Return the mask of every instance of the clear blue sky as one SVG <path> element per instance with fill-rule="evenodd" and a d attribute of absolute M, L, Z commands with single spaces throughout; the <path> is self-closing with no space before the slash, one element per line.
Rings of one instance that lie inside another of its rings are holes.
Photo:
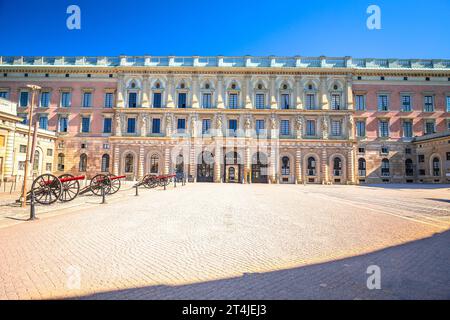
<path fill-rule="evenodd" d="M 120 54 L 137 55 L 149 54 L 154 55 L 272 55 L 335 56 L 421 58 L 450 58 L 450 0 L 349 0 L 335 1 L 331 0 L 237 1 L 224 1 L 204 0 L 198 1 L 108 0 L 58 0 L 54 1 L 0 0 L 0 32 L 1 38 L 0 55 L 116 55 Z M 371 3 L 380 6 L 382 11 L 382 30 L 369 31 L 366 26 L 367 15 L 366 10 Z M 67 8 L 71 3 L 81 7 L 81 30 L 68 30 L 66 26 Z"/>

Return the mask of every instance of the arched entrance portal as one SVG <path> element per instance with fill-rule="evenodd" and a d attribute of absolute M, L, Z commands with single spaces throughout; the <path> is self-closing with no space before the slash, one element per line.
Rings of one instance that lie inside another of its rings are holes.
<path fill-rule="evenodd" d="M 252 183 L 268 183 L 268 164 L 267 157 L 264 153 L 260 152 L 258 152 L 253 155 L 252 160 Z"/>
<path fill-rule="evenodd" d="M 213 182 L 214 180 L 214 157 L 211 152 L 207 151 L 203 151 L 199 156 L 198 160 L 197 169 L 197 182 Z"/>
<path fill-rule="evenodd" d="M 228 183 L 237 183 L 241 181 L 242 177 L 242 164 L 240 156 L 237 152 L 229 152 L 225 155 L 224 162 L 224 181 Z"/>

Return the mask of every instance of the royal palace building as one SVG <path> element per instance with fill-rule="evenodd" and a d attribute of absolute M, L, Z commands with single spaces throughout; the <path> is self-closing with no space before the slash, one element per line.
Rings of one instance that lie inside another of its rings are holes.
<path fill-rule="evenodd" d="M 146 174 L 184 173 L 191 181 L 203 182 L 355 184 L 362 183 L 448 182 L 450 171 L 450 60 L 370 59 L 311 57 L 137 56 L 112 57 L 0 57 L 0 97 L 17 103 L 17 115 L 26 125 L 30 106 L 35 95 L 34 121 L 38 121 L 40 128 L 56 132 L 53 172 L 57 174 L 68 172 L 90 176 L 103 172 L 125 175 L 130 179 L 140 179 Z M 30 91 L 29 84 L 39 85 L 40 89 L 35 92 Z"/>

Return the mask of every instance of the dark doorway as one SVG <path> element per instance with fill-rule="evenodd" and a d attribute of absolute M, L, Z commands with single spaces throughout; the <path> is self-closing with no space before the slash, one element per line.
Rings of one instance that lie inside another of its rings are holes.
<path fill-rule="evenodd" d="M 211 152 L 207 151 L 203 151 L 200 155 L 198 159 L 197 170 L 197 182 L 213 182 L 214 180 L 214 157 Z"/>
<path fill-rule="evenodd" d="M 257 153 L 253 155 L 252 162 L 252 183 L 268 183 L 268 164 L 267 157 L 264 153 L 260 152 L 257 152 Z"/>

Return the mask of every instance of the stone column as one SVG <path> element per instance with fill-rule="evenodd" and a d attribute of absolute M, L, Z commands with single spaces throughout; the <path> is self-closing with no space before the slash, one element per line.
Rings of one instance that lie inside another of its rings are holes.
<path fill-rule="evenodd" d="M 149 80 L 146 76 L 143 81 L 142 100 L 141 106 L 144 108 L 146 108 L 150 107 L 149 94 Z"/>
<path fill-rule="evenodd" d="M 144 147 L 142 146 L 140 146 L 139 151 L 138 166 L 137 179 L 140 180 L 143 178 L 144 174 L 144 163 L 145 159 L 144 154 Z"/>
<path fill-rule="evenodd" d="M 301 157 L 301 151 L 299 148 L 296 152 L 296 166 L 295 168 L 296 172 L 296 176 L 295 183 L 297 184 L 301 184 L 303 179 L 302 178 L 302 174 Z"/>
<path fill-rule="evenodd" d="M 275 84 L 276 76 L 272 75 L 274 76 L 270 76 L 270 108 L 273 109 L 277 109 L 277 97 L 276 99 L 277 94 Z"/>
<path fill-rule="evenodd" d="M 303 102 L 304 88 L 303 83 L 300 76 L 296 76 L 294 86 L 295 99 L 294 101 L 296 110 L 297 109 L 303 109 Z"/>
<path fill-rule="evenodd" d="M 147 126 L 148 118 L 147 114 L 140 114 L 140 135 L 141 137 L 145 137 L 147 134 Z"/>
<path fill-rule="evenodd" d="M 222 181 L 222 167 L 221 163 L 222 155 L 222 147 L 221 138 L 218 142 L 217 140 L 216 143 L 214 158 L 214 182 L 217 183 L 221 183 Z"/>
<path fill-rule="evenodd" d="M 193 75 L 192 80 L 193 78 L 192 87 L 192 108 L 199 108 L 200 106 L 199 99 L 200 95 L 199 88 L 199 79 L 198 75 Z"/>
<path fill-rule="evenodd" d="M 248 146 L 245 148 L 244 161 L 244 179 L 245 183 L 247 183 L 251 184 L 251 158 L 250 149 Z M 249 178 L 248 180 L 246 179 Z"/>
<path fill-rule="evenodd" d="M 244 98 L 244 108 L 248 109 L 252 109 L 251 94 L 252 96 L 252 88 L 250 78 L 249 74 L 248 76 L 247 74 L 244 78 L 243 94 Z"/>
<path fill-rule="evenodd" d="M 324 147 L 322 151 L 321 160 L 322 184 L 328 184 L 329 182 L 329 172 L 328 159 L 327 152 L 325 148 Z"/>
<path fill-rule="evenodd" d="M 5 154 L 5 158 L 4 169 L 5 167 L 4 173 L 4 177 L 9 177 L 13 175 L 14 159 L 14 138 L 15 132 L 13 131 L 9 131 L 7 137 Z"/>
<path fill-rule="evenodd" d="M 347 176 L 348 184 L 355 184 L 355 156 L 353 148 L 351 148 L 348 152 L 348 169 Z"/>
<path fill-rule="evenodd" d="M 350 74 L 347 78 L 346 87 L 347 105 L 347 109 L 350 110 L 354 110 L 354 103 L 352 85 L 352 78 Z"/>
<path fill-rule="evenodd" d="M 118 113 L 116 113 L 114 118 L 115 122 L 115 136 L 120 136 L 122 135 L 121 120 L 121 115 Z"/>
<path fill-rule="evenodd" d="M 175 89 L 174 84 L 174 79 L 173 75 L 170 75 L 168 76 L 167 87 L 166 108 L 173 108 L 175 107 L 174 100 L 174 93 Z"/>
<path fill-rule="evenodd" d="M 271 146 L 270 155 L 270 168 L 271 170 L 270 175 L 270 179 L 271 183 L 275 183 L 278 184 L 279 182 L 277 178 L 277 162 L 279 161 L 276 150 L 277 151 L 275 146 Z"/>
<path fill-rule="evenodd" d="M 327 110 L 329 109 L 328 97 L 327 86 L 327 78 L 325 77 L 321 77 L 320 80 L 320 88 L 319 97 L 320 101 L 319 102 L 322 110 Z"/>
<path fill-rule="evenodd" d="M 167 147 L 164 151 L 164 174 L 169 174 L 170 166 L 170 149 L 168 148 Z"/>
<path fill-rule="evenodd" d="M 120 156 L 120 148 L 117 146 L 115 146 L 114 149 L 114 157 L 113 170 L 113 174 L 117 176 L 119 175 Z"/>
<path fill-rule="evenodd" d="M 226 108 L 225 107 L 224 96 L 224 90 L 223 77 L 222 75 L 218 75 L 217 80 L 217 108 L 222 109 Z"/>
<path fill-rule="evenodd" d="M 190 148 L 189 165 L 189 174 L 194 179 L 194 183 L 196 180 L 196 171 L 195 150 L 195 146 L 193 143 Z"/>
<path fill-rule="evenodd" d="M 123 108 L 124 106 L 124 77 L 123 75 L 119 75 L 118 77 L 117 92 L 117 101 L 116 106 L 119 108 Z"/>

